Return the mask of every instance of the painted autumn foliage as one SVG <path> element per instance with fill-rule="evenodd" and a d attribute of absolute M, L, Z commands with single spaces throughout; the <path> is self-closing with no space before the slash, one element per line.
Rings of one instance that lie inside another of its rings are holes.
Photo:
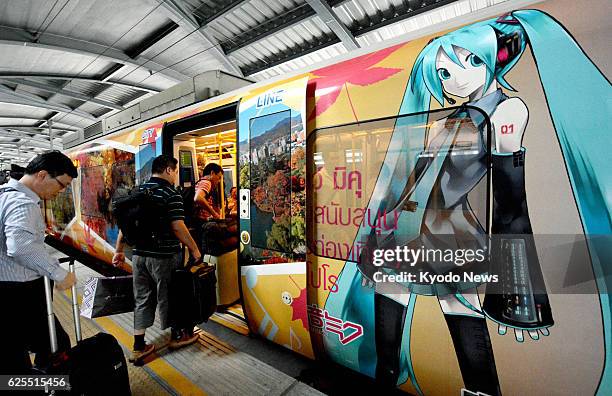
<path fill-rule="evenodd" d="M 402 45 L 397 45 L 392 47 L 343 62 L 314 71 L 315 76 L 311 81 L 315 84 L 316 88 L 315 94 L 318 98 L 314 109 L 309 116 L 309 120 L 324 113 L 330 107 L 336 102 L 343 88 L 347 90 L 346 91 L 351 108 L 356 121 L 358 117 L 352 103 L 349 90 L 350 85 L 367 86 L 382 81 L 403 70 L 400 68 L 392 68 L 375 66 L 385 59 Z"/>

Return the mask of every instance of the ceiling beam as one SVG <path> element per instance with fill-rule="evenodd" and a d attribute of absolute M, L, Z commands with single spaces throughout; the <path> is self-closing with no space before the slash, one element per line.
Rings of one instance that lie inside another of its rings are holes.
<path fill-rule="evenodd" d="M 20 131 L 23 133 L 16 132 L 0 127 L 0 137 L 16 139 L 29 139 L 34 142 L 39 142 L 43 144 L 47 144 L 47 149 L 51 143 L 49 139 L 48 134 L 43 134 L 31 132 L 26 132 Z M 62 143 L 62 137 L 58 137 L 54 139 L 54 145 L 57 142 Z M 31 133 L 36 136 L 32 136 L 26 134 Z M 6 141 L 2 143 L 7 143 Z"/>
<path fill-rule="evenodd" d="M 351 51 L 359 48 L 359 45 L 349 29 L 344 25 L 327 1 L 323 0 L 306 0 L 306 1 L 319 17 L 341 41 L 347 50 Z"/>
<path fill-rule="evenodd" d="M 0 102 L 25 105 L 34 107 L 45 108 L 51 110 L 69 114 L 73 114 L 93 121 L 97 121 L 97 118 L 91 114 L 62 104 L 50 102 L 38 96 L 25 92 L 18 92 L 4 85 L 0 84 L 0 92 L 9 97 L 4 97 L 0 96 Z"/>
<path fill-rule="evenodd" d="M 24 153 L 38 153 L 40 150 L 36 148 L 32 147 L 23 147 L 23 145 L 19 144 L 0 143 L 1 150 L 0 151 L 3 153 L 20 151 Z"/>
<path fill-rule="evenodd" d="M 148 58 L 140 56 L 132 58 L 123 51 L 101 44 L 89 41 L 47 33 L 37 37 L 31 33 L 22 29 L 4 26 L 0 26 L 0 45 L 21 46 L 32 47 L 77 54 L 96 58 L 111 62 L 117 63 L 136 68 L 144 67 L 144 68 L 163 75 L 178 82 L 186 80 L 190 77 L 172 68 L 160 64 Z"/>
<path fill-rule="evenodd" d="M 300 57 L 318 50 L 340 42 L 340 39 L 334 34 L 325 34 L 309 41 L 285 50 L 266 58 L 248 64 L 242 67 L 243 72 L 248 76 L 286 62 Z"/>
<path fill-rule="evenodd" d="M 18 150 L 12 150 L 8 149 L 11 150 L 8 152 L 4 152 L 0 154 L 0 158 L 8 159 L 9 160 L 15 157 L 16 157 L 22 160 L 24 159 L 28 160 L 38 154 L 34 152 L 23 153 L 19 153 Z"/>
<path fill-rule="evenodd" d="M 46 123 L 48 120 L 44 118 L 36 118 L 20 116 L 10 115 L 0 115 L 0 119 L 15 120 L 20 120 L 29 122 Z M 66 129 L 73 127 L 79 128 L 76 126 L 71 124 L 59 122 L 54 122 L 53 125 L 61 129 Z M 29 127 L 26 125 L 18 125 L 21 127 Z M 42 127 L 41 125 L 31 127 Z M 0 127 L 4 127 L 1 124 Z"/>
<path fill-rule="evenodd" d="M 56 94 L 83 101 L 88 102 L 112 109 L 117 110 L 124 110 L 126 109 L 122 106 L 90 96 L 81 94 L 70 90 L 58 88 L 51 85 L 36 82 L 22 79 L 4 79 L 0 78 L 0 82 L 12 84 L 18 84 L 39 89 Z"/>
<path fill-rule="evenodd" d="M 20 131 L 38 133 L 38 131 L 48 131 L 50 127 L 46 126 L 39 126 L 17 125 L 0 125 L 1 128 L 10 129 Z M 79 129 L 56 126 L 54 122 L 51 130 L 61 132 L 79 132 Z"/>
<path fill-rule="evenodd" d="M 406 0 L 401 3 L 403 5 L 393 7 L 393 11 L 382 12 L 371 18 L 366 16 L 363 20 L 356 21 L 349 29 L 353 36 L 357 37 L 380 28 L 440 7 L 454 2 L 458 0 Z M 335 36 L 330 37 L 325 35 L 316 39 L 311 42 L 291 48 L 273 55 L 262 60 L 257 60 L 241 67 L 245 76 L 251 75 L 269 68 L 297 58 L 314 51 L 334 44 L 340 42 L 340 39 Z M 260 36 L 252 37 L 245 41 L 238 40 L 232 44 L 234 49 L 224 49 L 228 54 L 238 49 L 255 42 L 273 33 L 267 32 L 263 32 Z M 339 0 L 336 5 L 333 0 L 328 2 L 332 7 L 341 3 L 345 0 Z M 288 26 L 276 27 L 276 31 L 284 29 Z M 302 19 L 294 23 L 302 22 L 304 18 Z M 263 28 L 265 24 L 260 26 Z M 252 35 L 256 33 L 248 33 Z"/>
<path fill-rule="evenodd" d="M 232 73 L 243 77 L 241 69 L 232 62 L 220 47 L 220 45 L 215 45 L 212 38 L 205 30 L 203 25 L 202 27 L 194 15 L 187 7 L 182 0 L 156 0 L 161 4 L 168 15 L 171 19 L 185 30 L 191 33 L 193 30 L 198 35 L 204 46 L 209 47 L 213 57 L 217 59 L 226 69 Z"/>
<path fill-rule="evenodd" d="M 378 13 L 372 17 L 367 17 L 362 20 L 356 22 L 349 28 L 356 38 L 357 37 L 388 25 L 399 22 L 405 19 L 410 18 L 422 13 L 430 11 L 457 1 L 458 0 L 405 0 L 398 6 L 393 6 L 389 9 L 383 12 Z"/>
<path fill-rule="evenodd" d="M 273 34 L 286 29 L 290 27 L 301 23 L 306 19 L 316 15 L 314 8 L 305 5 L 298 7 L 277 17 L 262 23 L 255 27 L 239 34 L 226 41 L 221 44 L 225 53 L 229 54 L 265 38 Z M 329 0 L 328 3 L 332 8 L 348 0 Z"/>
<path fill-rule="evenodd" d="M 50 145 L 48 141 L 45 145 L 45 143 L 42 143 L 36 140 L 28 140 L 30 141 L 16 142 L 4 142 L 0 143 L 0 145 L 7 145 L 24 148 L 39 148 L 43 150 L 50 150 Z M 61 149 L 63 146 L 62 142 L 58 144 L 54 143 L 54 147 L 57 148 Z"/>
<path fill-rule="evenodd" d="M 44 80 L 57 80 L 80 81 L 96 83 L 109 86 L 114 85 L 118 86 L 146 92 L 149 93 L 156 93 L 161 92 L 159 89 L 139 84 L 134 84 L 125 82 L 121 82 L 109 80 L 103 80 L 103 76 L 93 77 L 87 77 L 76 75 L 50 74 L 28 73 L 14 73 L 0 72 L 0 78 L 34 78 Z"/>
<path fill-rule="evenodd" d="M 215 8 L 213 8 L 211 12 L 205 12 L 211 9 L 210 5 L 206 4 L 207 3 L 203 4 L 194 11 L 194 16 L 198 19 L 201 26 L 205 26 L 226 14 L 230 13 L 244 4 L 248 2 L 248 0 L 231 0 L 226 2 L 222 6 Z"/>

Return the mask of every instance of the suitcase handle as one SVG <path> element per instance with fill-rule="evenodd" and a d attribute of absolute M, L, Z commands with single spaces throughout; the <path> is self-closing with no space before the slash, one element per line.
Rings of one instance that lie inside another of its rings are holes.
<path fill-rule="evenodd" d="M 56 353 L 58 349 L 57 336 L 52 299 L 52 289 L 50 277 L 45 276 L 44 278 L 45 296 L 47 311 L 51 352 Z M 76 289 L 76 283 L 71 287 L 72 301 L 72 309 L 74 322 L 74 326 L 77 342 L 82 341 L 82 336 L 79 312 L 79 308 Z M 69 273 L 75 273 L 74 262 L 74 258 L 66 257 L 59 260 L 61 262 L 69 262 Z"/>

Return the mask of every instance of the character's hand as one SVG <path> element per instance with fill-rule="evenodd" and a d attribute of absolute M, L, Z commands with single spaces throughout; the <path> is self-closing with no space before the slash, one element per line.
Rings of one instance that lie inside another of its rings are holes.
<path fill-rule="evenodd" d="M 117 266 L 120 264 L 125 262 L 125 254 L 122 252 L 116 252 L 113 256 L 112 260 L 112 264 L 115 266 Z"/>
<path fill-rule="evenodd" d="M 524 332 L 527 332 L 531 338 L 535 341 L 540 340 L 540 334 L 543 336 L 549 336 L 550 332 L 549 333 L 548 327 L 545 327 L 537 329 L 528 330 L 505 325 L 499 323 L 498 330 L 498 335 L 505 335 L 507 332 L 509 327 L 514 330 L 514 335 L 517 342 L 524 342 L 525 337 L 524 336 Z"/>

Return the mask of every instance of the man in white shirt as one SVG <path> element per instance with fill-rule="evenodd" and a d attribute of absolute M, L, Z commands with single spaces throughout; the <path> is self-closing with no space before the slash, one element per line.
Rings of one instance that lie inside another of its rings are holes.
<path fill-rule="evenodd" d="M 43 276 L 48 276 L 55 282 L 56 288 L 62 290 L 70 288 L 76 281 L 75 275 L 61 268 L 57 259 L 51 257 L 44 246 L 45 228 L 41 207 L 42 200 L 51 199 L 66 188 L 77 175 L 77 169 L 69 158 L 57 150 L 37 155 L 26 167 L 25 174 L 20 180 L 12 179 L 0 188 L 0 313 L 3 323 L 0 327 L 0 338 L 3 343 L 3 355 L 0 361 L 0 374 L 28 374 L 32 368 L 28 352 L 36 353 L 35 365 L 42 367 L 49 365 L 50 345 L 44 291 Z M 57 336 L 60 350 L 67 350 L 70 346 L 69 337 L 56 319 Z"/>

